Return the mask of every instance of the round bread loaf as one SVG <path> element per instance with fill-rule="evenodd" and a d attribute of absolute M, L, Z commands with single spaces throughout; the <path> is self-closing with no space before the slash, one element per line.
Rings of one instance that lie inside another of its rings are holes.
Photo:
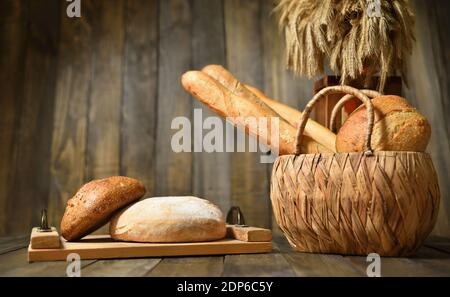
<path fill-rule="evenodd" d="M 223 214 L 217 206 L 206 200 L 195 197 L 188 196 L 184 197 L 163 197 L 147 198 L 136 203 L 115 214 L 111 220 L 110 225 L 110 234 L 113 239 L 126 241 L 145 242 L 189 242 L 210 241 L 224 238 L 226 234 L 226 226 Z"/>
<path fill-rule="evenodd" d="M 82 186 L 75 195 L 74 197 L 68 200 L 64 214 L 60 226 L 62 236 L 69 241 L 77 240 L 90 233 L 96 230 L 108 222 L 114 212 L 130 203 L 139 199 L 145 194 L 145 186 L 139 181 L 132 178 L 120 176 L 111 177 L 92 181 Z"/>
<path fill-rule="evenodd" d="M 375 115 L 374 124 L 371 141 L 372 149 L 376 151 L 415 151 L 420 152 L 425 151 L 431 135 L 431 129 L 427 119 L 408 103 L 404 98 L 398 96 L 388 95 L 386 96 L 380 96 L 372 99 Z M 336 148 L 338 152 L 356 152 L 363 151 L 366 134 L 367 124 L 367 112 L 365 106 L 361 105 L 347 119 L 339 131 L 336 138 Z"/>

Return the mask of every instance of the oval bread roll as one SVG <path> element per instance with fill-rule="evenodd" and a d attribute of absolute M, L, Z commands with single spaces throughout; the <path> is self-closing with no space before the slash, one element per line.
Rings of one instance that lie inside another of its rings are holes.
<path fill-rule="evenodd" d="M 414 151 L 421 152 L 425 151 L 431 135 L 431 128 L 426 118 L 422 115 L 403 98 L 398 96 L 388 95 L 386 96 L 380 96 L 372 99 L 375 114 L 374 125 L 371 142 L 372 149 L 376 151 Z M 345 122 L 339 131 L 336 138 L 336 148 L 338 152 L 358 152 L 363 150 L 367 126 L 367 112 L 365 106 L 362 105 L 353 112 Z"/>
<path fill-rule="evenodd" d="M 128 177 L 118 176 L 111 177 L 92 181 L 82 186 L 78 191 L 73 198 L 69 199 L 60 226 L 62 236 L 69 241 L 77 240 L 90 233 L 96 230 L 108 222 L 114 212 L 130 203 L 139 199 L 145 194 L 145 187 L 140 181 Z"/>
<path fill-rule="evenodd" d="M 194 197 L 188 196 L 186 197 L 163 197 L 147 198 L 132 205 L 114 215 L 110 224 L 110 234 L 113 239 L 126 241 L 145 242 L 192 242 L 218 240 L 224 238 L 226 234 L 226 226 L 223 214 L 217 206 L 206 200 Z"/>

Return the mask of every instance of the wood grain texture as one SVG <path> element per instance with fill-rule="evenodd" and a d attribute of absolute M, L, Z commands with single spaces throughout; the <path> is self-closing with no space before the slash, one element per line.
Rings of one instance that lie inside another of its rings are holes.
<path fill-rule="evenodd" d="M 335 277 L 339 276 L 348 277 L 358 277 L 365 276 L 362 272 L 353 267 L 352 263 L 342 256 L 338 255 L 333 255 L 313 254 L 292 252 L 284 255 L 286 259 L 292 266 L 296 276 L 303 277 Z"/>
<path fill-rule="evenodd" d="M 27 247 L 29 243 L 29 233 L 24 235 L 11 236 L 5 237 L 1 237 L 0 240 L 0 254 L 4 254 L 12 251 Z"/>
<path fill-rule="evenodd" d="M 176 117 L 181 116 L 191 119 L 192 99 L 183 89 L 180 82 L 180 75 L 191 68 L 191 41 L 192 11 L 191 2 L 180 0 L 160 1 L 159 12 L 159 55 L 158 106 L 157 139 L 156 153 L 157 157 L 156 166 L 157 173 L 156 180 L 156 195 L 186 195 L 192 192 L 192 154 L 184 152 L 174 153 L 171 147 L 171 137 L 175 131 L 171 129 L 172 120 Z"/>
<path fill-rule="evenodd" d="M 32 230 L 30 240 L 30 245 L 33 249 L 52 248 L 59 248 L 60 246 L 60 238 L 58 233 L 55 227 L 51 227 L 51 231 L 47 232 L 41 232 L 38 227 L 34 227 Z"/>
<path fill-rule="evenodd" d="M 447 238 L 433 235 L 428 237 L 425 243 L 425 246 L 435 249 L 439 250 L 437 251 L 442 251 L 450 254 L 450 243 Z"/>
<path fill-rule="evenodd" d="M 67 263 L 65 262 L 28 263 L 27 260 L 27 249 L 30 239 L 29 234 L 23 236 L 23 235 L 11 237 L 0 237 L 0 276 L 66 276 L 66 271 Z M 91 260 L 82 260 L 80 264 L 81 268 L 94 262 Z"/>
<path fill-rule="evenodd" d="M 61 249 L 36 249 L 28 248 L 28 258 L 29 262 L 48 261 L 65 260 L 70 253 L 77 253 L 81 259 L 108 259 L 131 258 L 180 256 L 207 255 L 239 254 L 258 253 L 266 253 L 272 251 L 272 246 L 271 242 L 246 242 L 228 238 L 220 240 L 205 242 L 165 243 L 144 243 L 115 241 L 111 239 L 109 235 L 88 235 L 79 241 L 73 242 L 69 242 L 61 239 Z"/>
<path fill-rule="evenodd" d="M 264 76 L 264 90 L 267 95 L 295 108 L 302 110 L 307 103 L 312 98 L 313 92 L 313 80 L 303 77 L 295 76 L 292 72 L 287 70 L 285 64 L 286 60 L 285 47 L 285 39 L 278 29 L 278 16 L 273 10 L 275 6 L 275 1 L 270 0 L 268 1 L 262 1 L 261 30 L 263 43 L 262 41 L 264 60 L 263 58 Z"/>
<path fill-rule="evenodd" d="M 70 19 L 64 14 L 68 2 L 53 0 L 0 0 L 0 194 L 0 235 L 28 232 L 37 224 L 40 208 L 47 205 L 50 223 L 57 226 L 67 200 L 85 181 L 96 177 L 122 173 L 143 179 L 148 189 L 148 195 L 195 194 L 214 201 L 225 213 L 232 204 L 240 205 L 249 223 L 262 227 L 271 226 L 271 212 L 268 201 L 269 166 L 259 164 L 260 153 L 188 153 L 174 154 L 170 147 L 170 140 L 175 130 L 170 129 L 171 120 L 178 115 L 191 118 L 193 107 L 198 107 L 180 86 L 179 78 L 184 71 L 211 63 L 224 64 L 243 82 L 254 85 L 269 95 L 297 108 L 302 108 L 312 94 L 312 80 L 294 76 L 284 69 L 284 39 L 278 32 L 276 15 L 271 14 L 273 1 L 217 0 L 168 1 L 156 0 L 82 0 L 82 19 Z M 408 63 L 409 87 L 403 95 L 430 120 L 433 132 L 429 147 L 439 178 L 442 196 L 435 234 L 450 236 L 450 155 L 450 122 L 445 119 L 449 112 L 449 20 L 445 13 L 449 4 L 442 1 L 415 0 L 417 42 Z M 212 114 L 208 110 L 202 109 L 204 118 Z"/>
<path fill-rule="evenodd" d="M 296 275 L 300 277 L 314 277 L 325 276 L 329 277 L 344 276 L 348 277 L 353 276 L 365 276 L 358 267 L 357 267 L 346 258 L 340 255 L 331 255 L 308 253 L 302 253 L 296 252 L 289 244 L 285 237 L 281 235 L 278 235 L 273 238 L 274 244 L 274 250 L 279 251 L 291 266 Z"/>
<path fill-rule="evenodd" d="M 261 5 L 262 1 L 241 1 L 231 0 L 224 2 L 225 6 L 225 26 L 227 50 L 227 61 L 228 69 L 235 75 L 238 80 L 245 82 L 258 88 L 263 88 L 262 45 L 260 22 L 262 10 Z M 232 159 L 231 170 L 233 174 L 231 178 L 231 203 L 240 207 L 245 215 L 246 223 L 258 227 L 270 227 L 270 223 L 268 219 L 271 213 L 269 204 L 268 183 L 268 168 L 267 164 L 260 163 L 260 153 L 252 153 L 247 151 L 233 154 Z M 255 140 L 246 136 L 246 142 Z"/>
<path fill-rule="evenodd" d="M 251 242 L 268 241 L 272 241 L 272 233 L 270 229 L 267 229 L 247 226 L 231 225 L 227 225 L 227 237 L 234 238 L 243 241 Z"/>
<path fill-rule="evenodd" d="M 108 260 L 83 260 L 81 264 L 81 276 L 87 276 L 198 276 L 250 276 L 254 277 L 263 276 L 351 276 L 356 275 L 365 276 L 368 263 L 365 257 L 345 257 L 334 255 L 325 255 L 293 252 L 289 245 L 284 237 L 275 237 L 274 250 L 272 254 L 225 256 L 229 259 L 220 256 L 188 257 L 165 258 L 162 262 L 159 258 Z M 440 251 L 437 246 L 450 246 L 450 239 L 440 238 L 427 241 L 427 247 L 421 248 L 416 256 L 411 258 L 381 258 L 381 276 L 450 276 L 450 251 Z M 5 248 L 10 251 L 0 253 L 0 276 L 64 276 L 67 263 L 62 261 L 58 262 L 38 262 L 30 264 L 26 262 L 26 249 L 21 247 L 28 238 L 10 237 L 0 239 L 0 251 Z"/>
<path fill-rule="evenodd" d="M 432 276 L 436 277 L 441 276 L 450 276 L 450 254 L 431 249 L 423 246 L 418 252 L 416 256 L 412 258 L 381 258 L 381 262 L 380 266 L 381 270 L 381 276 L 393 277 L 404 276 L 412 277 L 423 276 Z M 355 267 L 365 274 L 368 264 L 365 257 L 346 257 Z"/>
<path fill-rule="evenodd" d="M 106 0 L 92 1 L 93 9 L 93 33 L 92 40 L 93 54 L 92 61 L 93 65 L 91 82 L 92 86 L 89 96 L 88 134 L 87 153 L 87 176 L 88 180 L 119 174 L 120 146 L 120 129 L 122 85 L 122 64 L 124 33 L 123 15 L 124 11 L 124 0 Z"/>
<path fill-rule="evenodd" d="M 4 276 L 39 277 L 62 277 L 66 276 L 67 262 L 63 261 L 53 262 L 27 263 L 27 251 L 25 248 L 10 252 L 6 254 L 0 255 L 0 276 Z M 96 260 L 82 260 L 80 264 L 81 269 L 90 264 Z"/>
<path fill-rule="evenodd" d="M 438 174 L 442 197 L 440 207 L 440 211 L 435 229 L 433 234 L 444 236 L 450 236 L 450 182 L 450 153 L 450 123 L 447 118 L 450 113 L 450 66 L 449 62 L 450 30 L 450 20 L 445 12 L 450 9 L 450 3 L 445 1 L 431 1 L 417 0 L 413 2 L 416 12 L 416 42 L 413 48 L 413 52 L 407 61 L 409 86 L 405 90 L 404 95 L 419 111 L 427 117 L 432 128 L 432 134 L 427 150 L 432 156 Z"/>
<path fill-rule="evenodd" d="M 110 260 L 98 260 L 82 269 L 82 277 L 117 277 L 121 276 L 132 277 L 140 277 L 144 276 L 149 273 L 152 269 L 158 265 L 161 259 L 153 258 L 145 258 L 141 259 L 132 259 Z"/>
<path fill-rule="evenodd" d="M 216 257 L 194 257 L 172 258 L 166 258 L 161 261 L 154 269 L 147 274 L 147 276 L 158 277 L 216 277 L 221 276 L 223 270 L 224 262 L 224 256 L 218 256 Z"/>
<path fill-rule="evenodd" d="M 93 52 L 92 58 L 91 86 L 89 96 L 88 122 L 85 173 L 85 179 L 90 180 L 119 175 L 120 171 L 120 137 L 121 115 L 122 81 L 122 60 L 124 48 L 124 0 L 91 0 L 93 26 L 91 44 Z M 108 228 L 105 226 L 97 230 L 97 234 L 107 233 Z"/>
<path fill-rule="evenodd" d="M 155 155 L 156 141 L 158 69 L 158 2 L 154 0 L 135 0 L 125 2 L 125 39 L 123 79 L 121 142 L 121 151 L 120 174 L 139 179 L 146 185 L 147 195 L 151 196 L 155 189 L 156 160 Z"/>
<path fill-rule="evenodd" d="M 20 102 L 19 98 L 22 94 L 21 85 L 23 78 L 24 60 L 26 40 L 26 17 L 27 7 L 25 1 L 8 0 L 10 1 L 0 1 L 0 87 L 1 91 L 0 100 L 0 144 L 0 186 L 0 234 L 8 234 L 8 214 L 12 207 L 12 199 L 10 199 L 13 192 L 13 183 L 15 170 L 16 154 L 16 147 L 18 135 L 18 121 L 20 114 Z"/>
<path fill-rule="evenodd" d="M 29 19 L 24 70 L 24 79 L 21 85 L 21 109 L 18 129 L 17 158 L 16 167 L 12 183 L 14 188 L 12 206 L 9 213 L 9 218 L 17 218 L 8 220 L 8 229 L 11 234 L 22 232 L 38 222 L 40 217 L 39 210 L 47 205 L 50 181 L 50 152 L 53 124 L 54 96 L 54 87 L 56 76 L 56 59 L 58 51 L 59 0 L 46 0 L 44 1 L 28 1 L 28 15 Z M 47 14 L 42 13 L 42 4 L 46 7 Z"/>
<path fill-rule="evenodd" d="M 263 1 L 261 23 L 263 53 L 264 81 L 264 92 L 269 96 L 299 110 L 303 110 L 310 98 L 312 98 L 312 81 L 304 77 L 295 76 L 292 72 L 287 70 L 285 65 L 286 61 L 285 40 L 284 36 L 280 32 L 278 26 L 278 16 L 273 10 L 275 6 L 275 1 Z M 271 218 L 272 228 L 275 234 L 282 234 L 277 224 L 272 211 Z M 271 164 L 268 169 L 270 174 L 272 168 Z"/>
<path fill-rule="evenodd" d="M 60 7 L 60 32 L 57 77 L 55 95 L 55 102 L 50 171 L 51 175 L 50 186 L 50 193 L 48 205 L 48 217 L 50 225 L 59 226 L 67 200 L 72 197 L 85 181 L 85 171 L 88 129 L 88 121 L 89 97 L 92 87 L 91 83 L 93 66 L 92 61 L 93 50 L 92 46 L 93 18 L 93 7 L 91 1 L 86 1 L 83 5 L 83 18 L 70 19 L 66 15 L 66 5 Z"/>
<path fill-rule="evenodd" d="M 271 254 L 251 255 L 229 255 L 225 256 L 223 276 L 230 277 L 248 277 L 257 275 L 267 277 L 296 276 L 292 268 L 281 253 L 271 253 Z"/>
<path fill-rule="evenodd" d="M 192 69 L 200 69 L 209 64 L 217 64 L 226 65 L 226 52 L 223 3 L 223 0 L 198 0 L 193 2 L 192 45 Z M 192 191 L 195 196 L 202 197 L 210 200 L 216 204 L 225 212 L 230 208 L 231 182 L 231 175 L 230 162 L 232 153 L 218 152 L 206 153 L 208 152 L 193 152 L 193 170 Z M 194 99 L 193 108 L 202 110 L 203 119 L 216 115 L 202 104 Z M 192 140 L 202 146 L 203 137 L 194 137 Z M 229 125 L 224 120 L 220 119 L 224 125 Z M 208 130 L 205 130 L 202 134 L 206 134 Z M 223 133 L 224 138 L 227 134 Z"/>

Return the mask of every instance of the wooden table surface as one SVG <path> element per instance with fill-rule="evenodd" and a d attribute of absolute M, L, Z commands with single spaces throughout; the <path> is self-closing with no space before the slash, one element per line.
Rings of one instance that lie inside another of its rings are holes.
<path fill-rule="evenodd" d="M 365 257 L 332 255 L 300 253 L 292 250 L 285 239 L 277 236 L 273 243 L 274 251 L 267 254 L 234 255 L 216 256 L 132 259 L 110 260 L 85 260 L 81 262 L 81 276 L 239 276 L 366 276 L 367 261 Z M 436 238 L 430 238 L 414 258 L 382 258 L 381 265 L 381 276 L 450 276 L 450 239 Z M 6 237 L 0 239 L 0 276 L 65 276 L 66 262 L 62 261 L 27 263 L 27 247 L 29 240 L 28 236 Z"/>

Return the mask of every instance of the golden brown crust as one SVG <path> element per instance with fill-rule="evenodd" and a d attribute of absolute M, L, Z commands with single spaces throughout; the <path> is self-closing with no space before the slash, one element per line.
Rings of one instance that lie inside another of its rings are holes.
<path fill-rule="evenodd" d="M 146 228 L 161 229 L 166 229 L 166 233 L 160 234 L 147 234 L 143 235 L 139 233 L 141 226 L 135 226 L 137 231 L 128 230 L 122 233 L 116 228 L 117 224 L 117 219 L 113 216 L 110 227 L 110 234 L 113 239 L 122 241 L 141 242 L 152 242 L 156 243 L 169 242 L 198 242 L 218 240 L 224 238 L 226 234 L 226 225 L 223 221 L 211 220 L 199 218 L 194 218 L 190 219 L 189 223 L 176 221 L 172 219 L 154 220 Z"/>
<path fill-rule="evenodd" d="M 426 118 L 422 115 L 403 98 L 398 96 L 390 95 L 385 96 L 380 96 L 372 99 L 375 114 L 374 125 L 371 144 L 374 150 L 403 151 L 425 151 L 427 145 L 431 134 L 431 128 Z M 363 150 L 367 123 L 367 115 L 365 106 L 359 106 L 349 117 L 345 122 L 338 133 L 336 139 L 336 148 L 338 152 L 355 152 Z"/>
<path fill-rule="evenodd" d="M 223 117 L 227 117 L 235 125 L 243 129 L 248 134 L 256 137 L 270 146 L 272 138 L 271 131 L 271 120 L 278 117 L 279 137 L 278 150 L 280 155 L 287 154 L 293 154 L 295 151 L 295 142 L 296 128 L 290 125 L 286 120 L 251 93 L 251 98 L 245 98 L 234 93 L 206 73 L 198 71 L 189 71 L 184 73 L 181 79 L 183 87 L 197 99 L 206 105 L 216 113 Z M 306 135 L 305 136 L 302 143 L 302 151 L 310 153 L 323 152 L 333 152 Z M 252 121 L 256 118 L 267 118 L 267 125 L 258 126 L 256 121 Z"/>
<path fill-rule="evenodd" d="M 108 221 L 115 211 L 141 198 L 145 193 L 145 186 L 139 181 L 132 178 L 120 176 L 115 176 L 91 181 L 81 187 L 73 198 L 69 199 L 60 226 L 62 236 L 69 241 L 77 240 L 101 227 Z"/>
<path fill-rule="evenodd" d="M 162 197 L 146 198 L 115 213 L 110 222 L 110 234 L 112 238 L 116 240 L 142 242 L 193 242 L 217 240 L 225 237 L 226 233 L 226 226 L 223 214 L 219 208 L 209 201 L 195 197 L 189 196 Z"/>
<path fill-rule="evenodd" d="M 257 97 L 268 105 L 276 112 L 287 121 L 292 126 L 298 128 L 298 124 L 299 124 L 302 113 L 298 110 L 282 103 L 265 95 L 263 92 L 256 88 L 248 85 L 244 86 L 257 96 Z M 336 135 L 327 128 L 318 123 L 311 119 L 309 119 L 305 127 L 304 134 L 311 138 L 315 141 L 324 146 L 332 152 L 336 152 L 335 144 L 336 140 Z"/>

